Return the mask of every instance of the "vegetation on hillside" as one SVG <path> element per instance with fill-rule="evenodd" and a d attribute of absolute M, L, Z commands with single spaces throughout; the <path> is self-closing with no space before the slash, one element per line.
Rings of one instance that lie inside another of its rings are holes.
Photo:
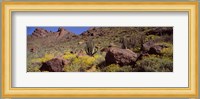
<path fill-rule="evenodd" d="M 28 35 L 27 40 L 27 72 L 55 71 L 59 72 L 57 68 L 61 68 L 63 72 L 173 72 L 173 27 L 93 27 L 79 35 L 76 35 L 60 27 L 57 32 L 49 32 L 40 28 L 34 31 L 34 35 Z M 45 67 L 47 70 L 41 70 L 42 66 L 48 66 L 52 64 L 51 62 L 60 62 L 56 60 L 52 60 L 56 58 L 60 59 L 58 60 L 63 60 L 61 64 L 64 67 Z M 112 62 L 108 62 L 110 57 L 114 57 Z M 133 58 L 135 59 L 129 59 L 129 57 Z"/>

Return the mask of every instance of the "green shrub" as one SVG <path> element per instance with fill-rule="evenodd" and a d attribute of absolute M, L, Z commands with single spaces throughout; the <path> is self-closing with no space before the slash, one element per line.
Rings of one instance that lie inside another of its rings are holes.
<path fill-rule="evenodd" d="M 132 66 L 124 66 L 120 68 L 120 72 L 132 72 L 133 71 Z"/>
<path fill-rule="evenodd" d="M 67 72 L 79 72 L 79 70 L 81 66 L 82 65 L 78 64 L 71 63 L 71 64 L 64 66 L 64 71 Z"/>
<path fill-rule="evenodd" d="M 39 70 L 41 66 L 37 65 L 28 65 L 27 71 L 32 72 L 40 72 L 40 70 Z"/>
<path fill-rule="evenodd" d="M 167 47 L 171 47 L 174 46 L 170 43 L 166 42 L 158 42 L 154 44 L 157 45 L 163 45 Z"/>
<path fill-rule="evenodd" d="M 65 54 L 63 56 L 64 59 L 70 60 L 74 58 L 76 58 L 77 55 L 75 54 L 73 54 L 69 52 L 65 52 Z"/>
<path fill-rule="evenodd" d="M 68 63 L 67 66 L 64 66 L 64 71 L 69 72 L 75 72 L 82 71 L 80 72 L 85 71 L 86 71 L 91 67 L 101 63 L 101 62 L 105 61 L 105 60 L 104 56 L 103 56 L 99 54 L 95 54 L 93 57 L 91 56 L 86 55 L 82 56 L 76 57 L 76 54 L 66 53 L 64 53 L 66 54 L 62 56 L 66 59 L 69 59 L 70 61 L 69 65 Z"/>
<path fill-rule="evenodd" d="M 164 56 L 169 57 L 172 59 L 173 59 L 173 49 L 171 48 L 164 48 L 161 50 L 161 54 Z"/>
<path fill-rule="evenodd" d="M 173 34 L 169 35 L 164 35 L 162 36 L 162 40 L 165 42 L 173 43 Z"/>
<path fill-rule="evenodd" d="M 107 72 L 132 72 L 132 70 L 133 70 L 131 66 L 125 66 L 121 67 L 117 64 L 112 64 L 110 65 L 105 67 L 100 71 Z"/>
<path fill-rule="evenodd" d="M 45 62 L 52 59 L 53 57 L 54 59 L 54 55 L 52 54 L 45 54 L 44 57 L 32 59 L 31 62 L 34 63 L 40 63 Z"/>
<path fill-rule="evenodd" d="M 105 55 L 102 55 L 106 53 L 103 53 L 101 54 L 96 54 L 94 55 L 95 61 L 95 63 L 93 64 L 97 65 L 105 61 Z"/>
<path fill-rule="evenodd" d="M 146 42 L 150 41 L 154 41 L 161 38 L 160 36 L 154 35 L 150 35 L 146 36 L 146 37 L 144 41 Z"/>
<path fill-rule="evenodd" d="M 103 72 L 120 72 L 121 70 L 119 65 L 117 64 L 112 64 L 108 66 L 107 66 L 102 69 Z"/>
<path fill-rule="evenodd" d="M 161 57 L 163 58 L 153 55 L 147 57 L 143 57 L 143 59 L 136 62 L 136 66 L 138 69 L 138 71 L 151 72 L 172 72 L 173 70 L 173 61 L 169 58 L 165 57 Z"/>
<path fill-rule="evenodd" d="M 160 42 L 162 43 L 156 43 L 156 45 L 163 45 L 167 47 L 165 49 L 164 47 L 161 51 L 161 53 L 164 57 L 168 57 L 172 59 L 173 59 L 173 45 L 170 43 L 164 42 Z"/>

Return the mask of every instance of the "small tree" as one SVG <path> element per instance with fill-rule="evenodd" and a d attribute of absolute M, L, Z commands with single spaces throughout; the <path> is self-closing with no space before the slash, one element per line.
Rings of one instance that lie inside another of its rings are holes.
<path fill-rule="evenodd" d="M 86 54 L 90 56 L 93 56 L 96 52 L 97 54 L 98 48 L 99 47 L 95 47 L 95 45 L 92 39 L 89 39 L 86 43 L 85 50 Z"/>

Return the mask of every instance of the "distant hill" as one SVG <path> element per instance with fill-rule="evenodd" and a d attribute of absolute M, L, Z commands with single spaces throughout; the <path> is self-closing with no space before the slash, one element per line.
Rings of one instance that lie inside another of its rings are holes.
<path fill-rule="evenodd" d="M 77 46 L 82 47 L 84 46 L 79 44 L 82 43 L 84 43 L 88 38 L 92 38 L 96 43 L 96 45 L 100 46 L 102 48 L 110 45 L 110 43 L 114 43 L 119 46 L 120 46 L 120 38 L 124 37 L 129 38 L 136 36 L 145 35 L 155 35 L 159 36 L 164 35 L 173 35 L 173 31 L 172 27 L 93 27 L 84 32 L 79 35 L 77 35 L 61 27 L 55 32 L 49 31 L 48 31 L 42 28 L 36 28 L 32 34 L 33 35 L 28 35 L 27 40 L 28 38 L 28 49 L 34 48 L 53 47 L 57 46 L 58 47 L 67 48 L 70 50 L 74 50 L 73 48 Z M 77 48 L 75 49 L 80 49 L 78 48 Z"/>

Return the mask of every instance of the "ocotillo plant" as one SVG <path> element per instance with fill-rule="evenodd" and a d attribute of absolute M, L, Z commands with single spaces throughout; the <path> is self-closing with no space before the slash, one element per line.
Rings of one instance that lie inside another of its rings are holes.
<path fill-rule="evenodd" d="M 87 55 L 92 56 L 96 53 L 97 53 L 98 49 L 99 48 L 95 47 L 95 45 L 92 39 L 90 39 L 86 42 L 85 51 L 87 54 Z"/>

